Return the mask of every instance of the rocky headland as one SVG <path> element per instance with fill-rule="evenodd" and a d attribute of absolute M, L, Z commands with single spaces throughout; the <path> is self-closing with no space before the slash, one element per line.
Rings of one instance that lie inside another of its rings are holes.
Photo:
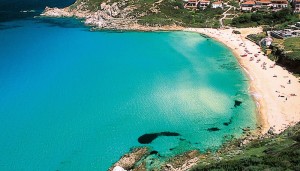
<path fill-rule="evenodd" d="M 159 24 L 150 26 L 146 24 L 147 25 L 142 25 L 138 23 L 139 18 L 147 14 L 144 12 L 139 13 L 133 12 L 136 10 L 136 6 L 127 4 L 127 0 L 111 3 L 102 2 L 96 10 L 90 10 L 85 2 L 80 2 L 78 1 L 74 4 L 68 7 L 64 8 L 54 8 L 46 7 L 41 16 L 44 17 L 54 17 L 58 18 L 65 17 L 74 17 L 83 20 L 86 25 L 91 26 L 95 29 L 118 30 L 137 30 L 144 31 L 167 30 L 182 30 L 183 27 L 175 25 L 176 24 L 160 26 Z"/>

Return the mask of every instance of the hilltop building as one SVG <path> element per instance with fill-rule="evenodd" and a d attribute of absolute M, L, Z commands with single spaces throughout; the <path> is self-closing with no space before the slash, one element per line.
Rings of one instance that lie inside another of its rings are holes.
<path fill-rule="evenodd" d="M 247 2 L 243 2 L 241 5 L 241 10 L 244 11 L 252 11 L 252 10 L 255 5 L 255 1 L 245 1 Z"/>
<path fill-rule="evenodd" d="M 212 8 L 223 8 L 223 5 L 221 1 L 217 1 L 212 3 Z"/>
<path fill-rule="evenodd" d="M 201 9 L 205 9 L 206 8 L 210 5 L 210 1 L 206 0 L 203 0 L 199 1 L 199 3 L 198 7 Z"/>
<path fill-rule="evenodd" d="M 239 0 L 241 9 L 241 11 L 245 12 L 258 11 L 256 10 L 265 11 L 270 10 L 277 11 L 288 7 L 289 1 L 287 0 Z M 211 8 L 222 8 L 223 10 L 223 4 L 222 0 L 184 0 L 185 4 L 184 7 L 188 9 L 205 9 L 211 5 Z M 292 0 L 293 2 L 294 11 L 296 12 L 300 12 L 300 0 Z"/>
<path fill-rule="evenodd" d="M 287 8 L 288 6 L 288 1 L 286 0 L 271 0 L 272 4 L 272 7 L 278 9 Z"/>
<path fill-rule="evenodd" d="M 211 8 L 223 8 L 223 4 L 222 1 L 217 0 L 219 1 L 203 0 L 187 0 L 184 6 L 185 8 L 190 9 L 206 9 L 210 4 L 212 5 Z"/>
<path fill-rule="evenodd" d="M 292 5 L 293 3 L 293 8 L 295 13 L 300 13 L 300 0 L 293 0 Z"/>
<path fill-rule="evenodd" d="M 185 5 L 184 8 L 193 9 L 197 9 L 197 6 L 199 1 L 197 0 L 188 0 Z"/>
<path fill-rule="evenodd" d="M 241 10 L 245 12 L 249 11 L 253 11 L 263 9 L 261 8 L 268 9 L 278 10 L 289 7 L 288 6 L 288 1 L 286 0 L 252 0 L 242 0 L 241 6 Z M 296 1 L 300 1 L 300 0 L 296 0 Z"/>
<path fill-rule="evenodd" d="M 260 41 L 260 45 L 263 46 L 269 47 L 272 43 L 273 39 L 270 37 L 265 37 L 267 38 L 264 38 Z"/>
<path fill-rule="evenodd" d="M 263 7 L 271 7 L 272 5 L 271 1 L 269 0 L 260 0 L 256 1 L 256 6 Z"/>

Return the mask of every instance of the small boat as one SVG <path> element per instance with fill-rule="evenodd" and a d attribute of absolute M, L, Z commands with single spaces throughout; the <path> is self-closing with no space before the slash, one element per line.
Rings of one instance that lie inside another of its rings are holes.
<path fill-rule="evenodd" d="M 247 57 L 247 54 L 243 54 L 243 55 L 240 56 L 242 57 Z"/>

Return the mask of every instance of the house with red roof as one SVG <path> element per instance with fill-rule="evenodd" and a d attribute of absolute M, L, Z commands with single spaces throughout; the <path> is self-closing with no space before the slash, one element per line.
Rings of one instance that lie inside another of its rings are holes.
<path fill-rule="evenodd" d="M 208 7 L 210 5 L 210 1 L 208 0 L 200 0 L 198 6 L 200 9 L 204 9 Z"/>
<path fill-rule="evenodd" d="M 252 10 L 256 3 L 254 2 L 256 1 L 254 1 L 250 0 L 252 1 L 247 1 L 242 3 L 241 6 L 241 10 L 244 11 L 252 11 Z"/>
<path fill-rule="evenodd" d="M 263 7 L 271 7 L 272 5 L 271 1 L 269 0 L 260 0 L 256 1 L 256 6 Z"/>
<path fill-rule="evenodd" d="M 197 6 L 199 2 L 198 0 L 188 0 L 184 7 L 184 8 L 193 9 L 197 9 Z"/>
<path fill-rule="evenodd" d="M 288 1 L 286 0 L 271 0 L 271 1 L 273 8 L 278 9 L 287 8 L 288 6 Z"/>
<path fill-rule="evenodd" d="M 212 8 L 223 8 L 223 5 L 221 1 L 217 1 L 212 3 Z"/>

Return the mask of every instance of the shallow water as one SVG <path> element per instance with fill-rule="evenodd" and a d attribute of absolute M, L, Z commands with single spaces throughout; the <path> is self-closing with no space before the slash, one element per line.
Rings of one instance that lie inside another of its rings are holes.
<path fill-rule="evenodd" d="M 140 146 L 138 138 L 146 133 L 175 132 L 181 136 L 160 136 L 147 145 L 158 151 L 163 156 L 170 156 L 191 149 L 205 150 L 218 148 L 224 141 L 224 136 L 232 135 L 239 136 L 242 132 L 241 128 L 249 126 L 255 129 L 255 105 L 248 92 L 248 81 L 229 49 L 214 40 L 205 38 L 196 33 L 178 32 L 157 32 L 153 33 L 133 32 L 91 32 L 76 21 L 56 20 L 36 20 L 31 20 L 2 23 L 0 31 L 0 118 L 1 122 L 0 127 L 0 170 L 105 170 L 123 154 L 134 146 Z M 242 102 L 239 106 L 234 107 L 236 99 Z"/>

